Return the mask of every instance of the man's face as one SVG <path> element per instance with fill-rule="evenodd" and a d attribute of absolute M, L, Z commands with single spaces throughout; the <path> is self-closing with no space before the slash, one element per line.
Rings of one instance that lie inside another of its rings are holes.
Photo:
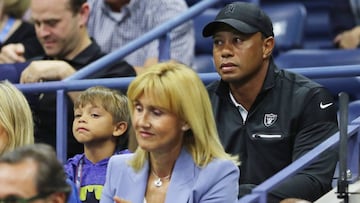
<path fill-rule="evenodd" d="M 84 26 L 84 18 L 81 18 L 81 13 L 74 14 L 70 9 L 69 5 L 68 0 L 31 0 L 31 15 L 33 20 L 35 24 L 36 34 L 45 51 L 48 56 L 50 56 L 61 59 L 67 58 L 75 51 L 77 51 L 77 46 L 81 41 L 82 36 L 80 31 L 80 27 Z"/>
<path fill-rule="evenodd" d="M 36 189 L 35 179 L 37 168 L 36 164 L 30 160 L 26 160 L 16 164 L 12 164 L 0 163 L 0 199 L 8 198 L 12 196 L 14 197 L 23 198 L 27 199 L 38 195 L 37 188 Z"/>
<path fill-rule="evenodd" d="M 231 82 L 237 82 L 244 83 L 254 77 L 261 68 L 264 58 L 264 43 L 261 33 L 248 34 L 240 33 L 236 30 L 228 26 L 219 27 L 213 37 L 213 56 L 215 65 L 218 72 L 224 81 Z"/>

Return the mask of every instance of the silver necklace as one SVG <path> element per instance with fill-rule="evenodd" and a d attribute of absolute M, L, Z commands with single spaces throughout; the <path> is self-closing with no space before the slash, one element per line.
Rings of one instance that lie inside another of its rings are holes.
<path fill-rule="evenodd" d="M 166 181 L 170 180 L 170 173 L 168 176 L 162 177 L 162 178 L 157 175 L 154 171 L 151 171 L 152 173 L 155 177 L 155 178 L 154 182 L 153 182 L 156 187 L 161 187 L 163 183 L 162 179 L 164 180 L 168 180 Z"/>

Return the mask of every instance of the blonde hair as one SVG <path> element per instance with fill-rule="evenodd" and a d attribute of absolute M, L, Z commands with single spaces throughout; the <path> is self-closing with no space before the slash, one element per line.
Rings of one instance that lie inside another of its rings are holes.
<path fill-rule="evenodd" d="M 230 159 L 237 163 L 236 158 L 226 153 L 221 144 L 217 133 L 216 124 L 213 115 L 210 101 L 207 90 L 198 75 L 190 68 L 182 64 L 174 62 L 167 62 L 154 65 L 148 68 L 148 70 L 136 77 L 130 84 L 128 88 L 127 94 L 130 101 L 128 106 L 132 114 L 134 107 L 133 102 L 143 95 L 144 97 L 149 98 L 153 101 L 155 105 L 165 109 L 173 113 L 186 122 L 190 126 L 190 130 L 185 132 L 183 144 L 192 156 L 196 164 L 200 167 L 205 166 L 215 158 Z M 148 158 L 148 152 L 144 151 L 138 146 L 134 158 L 130 161 L 130 165 L 136 170 L 140 169 Z"/>
<path fill-rule="evenodd" d="M 24 95 L 13 85 L 7 81 L 1 81 L 0 84 L 0 125 L 2 125 L 6 132 L 8 137 L 8 143 L 4 145 L 5 147 L 4 149 L 0 149 L 0 154 L 3 154 L 4 152 L 12 150 L 17 147 L 25 145 L 34 143 L 34 124 L 31 110 L 29 105 Z"/>
<path fill-rule="evenodd" d="M 6 14 L 14 18 L 16 18 L 21 19 L 29 8 L 30 0 L 4 0 L 4 7 L 3 9 Z"/>
<path fill-rule="evenodd" d="M 121 92 L 117 90 L 101 86 L 95 86 L 89 88 L 82 92 L 74 103 L 74 110 L 85 105 L 90 104 L 94 106 L 101 105 L 105 110 L 111 114 L 113 120 L 113 124 L 124 121 L 128 124 L 127 130 L 123 135 L 119 137 L 118 142 L 118 146 L 122 146 L 127 145 L 128 139 L 129 134 L 131 134 L 130 127 L 131 127 L 130 123 L 130 113 L 128 107 L 128 100 L 126 96 Z"/>

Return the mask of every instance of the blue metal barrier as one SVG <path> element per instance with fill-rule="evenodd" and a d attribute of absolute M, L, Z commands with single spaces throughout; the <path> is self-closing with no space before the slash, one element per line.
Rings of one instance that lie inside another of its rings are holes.
<path fill-rule="evenodd" d="M 61 89 L 69 91 L 73 91 L 82 90 L 91 86 L 95 85 L 102 85 L 120 88 L 126 88 L 128 84 L 132 81 L 133 77 L 123 77 L 119 78 L 93 79 L 71 80 L 53 81 L 40 83 L 24 84 L 16 84 L 17 87 L 24 92 L 52 92 Z M 345 66 L 338 66 L 318 67 L 294 68 L 288 71 L 290 71 L 301 74 L 308 77 L 312 79 L 321 78 L 351 77 L 360 76 L 360 65 L 347 65 Z M 212 73 L 199 73 L 200 78 L 202 79 L 205 84 L 207 84 L 212 81 L 219 79 L 218 73 L 214 72 Z"/>
<path fill-rule="evenodd" d="M 17 88 L 18 88 L 24 92 L 51 92 L 62 89 L 68 91 L 75 91 L 82 90 L 94 85 L 94 84 L 120 88 L 126 88 L 128 84 L 132 81 L 133 77 L 122 77 L 120 78 L 92 79 L 53 81 L 49 82 L 26 84 L 16 84 Z M 351 77 L 360 76 L 360 65 L 347 65 L 345 66 L 338 66 L 318 67 L 294 68 L 288 71 L 290 71 L 301 74 L 308 77 L 312 79 L 321 78 Z M 202 79 L 205 84 L 207 84 L 215 80 L 219 79 L 218 73 L 214 72 L 212 73 L 199 73 L 200 78 Z"/>

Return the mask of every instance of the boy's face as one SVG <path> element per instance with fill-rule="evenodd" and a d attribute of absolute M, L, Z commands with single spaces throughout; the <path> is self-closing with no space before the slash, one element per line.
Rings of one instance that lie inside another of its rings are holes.
<path fill-rule="evenodd" d="M 93 105 L 89 103 L 84 106 L 79 107 L 74 110 L 73 133 L 77 141 L 83 144 L 114 139 L 113 135 L 115 135 L 117 131 L 117 126 L 118 125 L 114 124 L 112 115 L 103 108 L 102 105 Z"/>
<path fill-rule="evenodd" d="M 42 45 L 47 55 L 53 57 L 61 59 L 69 59 L 69 55 L 74 55 L 73 52 L 78 52 L 78 45 L 83 37 L 81 33 L 81 27 L 85 26 L 86 21 L 84 20 L 83 13 L 81 12 L 74 14 L 70 9 L 68 0 L 31 0 L 31 17 L 35 24 L 36 34 L 38 39 Z"/>

